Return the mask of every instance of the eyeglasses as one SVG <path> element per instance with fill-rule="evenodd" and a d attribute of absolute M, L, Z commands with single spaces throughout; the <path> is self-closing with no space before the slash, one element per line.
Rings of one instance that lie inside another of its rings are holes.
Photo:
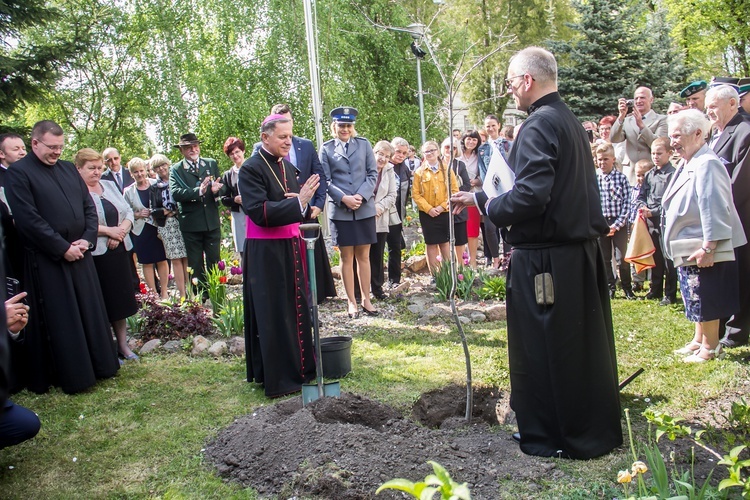
<path fill-rule="evenodd" d="M 104 160 L 104 161 L 108 163 L 114 161 L 114 160 L 118 160 L 121 158 L 118 156 L 114 156 L 116 157 L 111 157 Z"/>
<path fill-rule="evenodd" d="M 425 154 L 432 154 L 437 152 L 439 150 L 435 149 L 429 149 L 431 150 L 426 150 L 422 152 Z"/>
<path fill-rule="evenodd" d="M 504 79 L 504 85 L 506 89 L 506 93 L 511 92 L 513 89 L 512 85 L 512 81 L 518 78 L 522 78 L 526 76 L 527 74 L 528 73 L 523 73 L 525 74 L 517 75 Z M 535 77 L 531 77 L 531 81 L 535 81 Z"/>
<path fill-rule="evenodd" d="M 40 140 L 36 139 L 37 142 L 43 145 L 49 149 L 54 152 L 60 152 L 64 149 L 64 145 L 58 145 L 52 146 L 48 145 Z"/>

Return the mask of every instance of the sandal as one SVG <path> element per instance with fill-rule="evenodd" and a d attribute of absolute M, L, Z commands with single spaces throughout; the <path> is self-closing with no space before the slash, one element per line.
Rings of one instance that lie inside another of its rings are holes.
<path fill-rule="evenodd" d="M 715 349 L 700 349 L 693 354 L 683 359 L 684 362 L 689 363 L 699 363 L 708 361 L 716 359 L 721 359 L 724 357 L 724 353 L 722 350 L 720 343 Z M 704 358 L 698 355 L 701 351 L 705 351 L 709 356 L 708 358 Z"/>
<path fill-rule="evenodd" d="M 686 355 L 695 353 L 701 349 L 702 344 L 694 341 L 691 341 L 681 348 L 674 351 L 675 354 Z"/>

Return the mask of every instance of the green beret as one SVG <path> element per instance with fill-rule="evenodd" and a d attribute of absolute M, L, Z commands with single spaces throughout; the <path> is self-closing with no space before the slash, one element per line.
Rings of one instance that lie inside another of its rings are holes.
<path fill-rule="evenodd" d="M 708 88 L 708 84 L 706 81 L 700 80 L 702 81 L 696 81 L 691 83 L 680 92 L 680 98 L 686 98 Z"/>

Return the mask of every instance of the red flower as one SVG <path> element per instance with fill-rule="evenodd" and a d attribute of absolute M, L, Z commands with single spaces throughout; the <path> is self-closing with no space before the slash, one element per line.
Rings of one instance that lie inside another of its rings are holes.
<path fill-rule="evenodd" d="M 139 283 L 139 287 L 140 291 L 142 294 L 146 294 L 148 291 L 147 287 L 143 282 Z"/>
<path fill-rule="evenodd" d="M 226 284 L 227 282 L 227 276 L 225 275 L 223 275 L 219 277 L 219 282 L 222 284 Z"/>

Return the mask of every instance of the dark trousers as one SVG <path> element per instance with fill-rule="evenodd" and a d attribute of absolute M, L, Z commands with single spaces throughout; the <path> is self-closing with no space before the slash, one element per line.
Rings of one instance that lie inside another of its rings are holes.
<path fill-rule="evenodd" d="M 484 247 L 485 257 L 489 259 L 499 257 L 499 242 L 498 229 L 487 216 L 481 216 L 482 224 L 482 231 L 484 242 Z"/>
<path fill-rule="evenodd" d="M 386 243 L 389 233 L 381 232 L 377 233 L 377 243 L 370 245 L 370 252 L 371 282 L 371 291 L 374 296 L 378 297 L 383 295 L 384 273 L 384 252 Z"/>
<path fill-rule="evenodd" d="M 403 232 L 403 227 L 401 223 L 389 226 L 386 242 L 388 246 L 388 278 L 391 283 L 400 283 L 401 279 L 402 251 L 404 247 Z"/>
<path fill-rule="evenodd" d="M 624 259 L 627 250 L 628 238 L 627 229 L 624 225 L 620 230 L 616 231 L 613 236 L 603 236 L 599 238 L 599 243 L 601 247 L 605 262 L 608 284 L 610 290 L 614 290 L 616 285 L 616 277 L 614 273 L 612 264 L 613 256 L 619 271 L 619 275 L 621 284 L 623 290 L 632 290 L 632 285 L 630 271 L 630 266 Z M 614 223 L 615 218 L 607 218 L 607 221 L 610 226 Z"/>
<path fill-rule="evenodd" d="M 193 274 L 191 278 L 196 277 L 201 284 L 205 284 L 205 272 L 220 261 L 220 248 L 221 232 L 219 228 L 203 232 L 184 232 L 182 233 L 186 248 L 188 264 L 193 270 Z"/>
<path fill-rule="evenodd" d="M 651 284 L 650 291 L 653 296 L 660 298 L 665 295 L 674 303 L 676 299 L 677 285 L 677 273 L 672 260 L 665 257 L 663 249 L 663 239 L 658 231 L 649 233 L 655 248 L 654 259 L 655 266 L 651 271 Z"/>
<path fill-rule="evenodd" d="M 0 411 L 0 449 L 18 444 L 32 438 L 39 432 L 41 424 L 39 419 L 35 413 L 24 407 L 15 404 L 8 400 Z"/>
<path fill-rule="evenodd" d="M 741 344 L 747 343 L 750 335 L 750 284 L 747 278 L 750 274 L 750 243 L 749 243 L 735 249 L 735 256 L 737 264 L 739 281 L 739 298 L 740 308 L 738 312 L 732 316 L 726 321 L 725 330 L 721 329 L 725 322 L 721 321 L 720 332 L 725 334 L 725 338 Z"/>

